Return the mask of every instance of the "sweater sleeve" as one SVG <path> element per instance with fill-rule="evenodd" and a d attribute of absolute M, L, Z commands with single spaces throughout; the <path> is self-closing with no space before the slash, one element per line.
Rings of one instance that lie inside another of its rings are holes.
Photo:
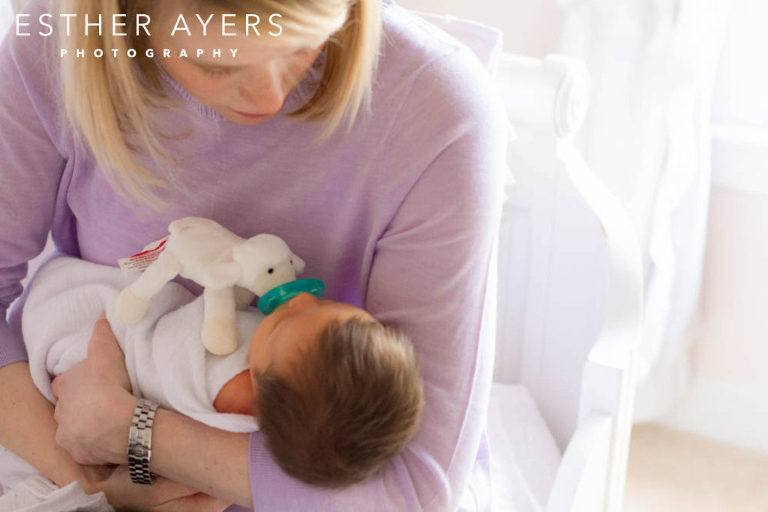
<path fill-rule="evenodd" d="M 480 445 L 492 376 L 493 340 L 481 330 L 487 274 L 500 219 L 506 153 L 507 127 L 503 107 L 484 68 L 464 49 L 434 60 L 419 73 L 406 95 L 389 137 L 385 142 L 382 169 L 410 166 L 416 178 L 378 242 L 364 295 L 366 309 L 382 322 L 402 328 L 412 338 L 424 382 L 425 406 L 421 430 L 415 440 L 378 475 L 361 484 L 341 490 L 328 491 L 306 486 L 284 475 L 269 457 L 259 432 L 251 437 L 251 481 L 255 510 L 450 510 L 456 508 L 466 487 Z"/>
<path fill-rule="evenodd" d="M 43 250 L 51 225 L 58 187 L 64 165 L 64 159 L 53 142 L 43 119 L 50 120 L 53 116 L 50 105 L 51 66 L 46 65 L 45 41 L 38 37 L 17 37 L 11 30 L 0 47 L 0 179 L 0 283 L 0 367 L 28 358 L 19 334 L 9 327 L 5 314 L 11 304 L 22 292 L 21 281 L 27 273 L 27 262 Z"/>

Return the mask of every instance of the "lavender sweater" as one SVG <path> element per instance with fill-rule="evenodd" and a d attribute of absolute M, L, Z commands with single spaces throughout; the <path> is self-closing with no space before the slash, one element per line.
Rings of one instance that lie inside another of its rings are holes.
<path fill-rule="evenodd" d="M 382 473 L 364 483 L 338 491 L 319 490 L 288 478 L 268 455 L 261 433 L 253 433 L 250 444 L 250 476 L 255 510 L 442 510 L 456 507 L 484 453 L 483 426 L 492 372 L 493 340 L 481 331 L 488 264 L 499 222 L 506 139 L 506 123 L 486 72 L 470 52 L 390 0 L 383 0 L 384 41 L 371 112 L 361 112 L 350 133 L 338 132 L 320 148 L 310 144 L 319 126 L 281 117 L 250 128 L 230 122 L 196 101 L 169 79 L 169 92 L 182 98 L 184 110 L 159 113 L 155 121 L 167 132 L 189 131 L 187 138 L 167 142 L 169 150 L 177 157 L 187 191 L 169 192 L 170 208 L 160 214 L 126 204 L 111 190 L 88 152 L 75 146 L 70 131 L 57 120 L 62 108 L 55 70 L 59 58 L 44 51 L 56 38 L 7 36 L 0 49 L 0 309 L 4 314 L 19 295 L 28 260 L 42 252 L 49 230 L 59 252 L 108 266 L 166 234 L 169 221 L 186 216 L 209 217 L 244 237 L 263 232 L 276 233 L 307 261 L 305 276 L 324 279 L 328 298 L 359 304 L 383 322 L 401 327 L 413 338 L 423 377 L 427 405 L 420 434 Z M 18 328 L 23 296 L 0 325 L 0 366 L 27 359 Z M 289 95 L 285 111 L 304 100 L 322 67 L 322 54 L 305 80 Z M 42 0 L 35 0 L 27 7 L 33 18 L 49 10 Z"/>

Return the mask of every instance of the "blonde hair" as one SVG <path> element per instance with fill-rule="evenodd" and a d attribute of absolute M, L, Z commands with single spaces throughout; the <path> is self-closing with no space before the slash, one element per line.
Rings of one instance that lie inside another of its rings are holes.
<path fill-rule="evenodd" d="M 66 120 L 72 128 L 78 143 L 90 150 L 109 183 L 122 197 L 160 209 L 168 205 L 157 192 L 180 184 L 173 173 L 174 159 L 164 150 L 166 135 L 158 132 L 150 122 L 152 110 L 178 107 L 165 93 L 161 71 L 152 59 L 106 58 L 61 59 L 61 81 Z M 255 11 L 278 12 L 283 16 L 281 23 L 286 33 L 303 34 L 308 39 L 329 33 L 343 23 L 327 41 L 322 77 L 312 97 L 287 116 L 307 121 L 324 121 L 315 143 L 326 141 L 346 118 L 349 131 L 361 107 L 370 110 L 372 84 L 376 69 L 381 32 L 379 0 L 198 0 L 198 4 L 243 15 Z M 100 35 L 94 31 L 88 36 L 81 30 L 73 31 L 69 37 L 59 26 L 61 49 L 84 49 L 87 57 L 100 48 L 106 56 L 116 49 L 122 57 L 130 47 L 142 53 L 148 48 L 147 37 L 136 37 L 135 22 L 137 13 L 150 14 L 153 2 L 149 0 L 62 0 L 60 4 L 60 12 L 77 14 L 80 20 L 87 13 L 92 20 L 100 14 L 108 21 L 116 14 L 126 14 L 128 37 L 115 37 L 109 30 Z M 154 172 L 141 163 L 140 156 L 166 168 L 162 173 Z"/>

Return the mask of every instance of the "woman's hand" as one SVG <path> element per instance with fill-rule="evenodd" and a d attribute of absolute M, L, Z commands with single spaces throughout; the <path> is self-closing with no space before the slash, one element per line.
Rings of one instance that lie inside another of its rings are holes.
<path fill-rule="evenodd" d="M 157 512 L 221 512 L 230 505 L 220 500 L 175 483 L 159 476 L 152 485 L 139 485 L 131 482 L 127 466 L 83 466 L 83 487 L 86 493 L 91 494 L 101 491 L 105 493 L 110 504 L 118 510 Z"/>
<path fill-rule="evenodd" d="M 217 490 L 217 494 L 237 503 L 250 503 L 250 483 L 248 477 L 248 436 L 213 429 L 170 411 L 160 410 L 156 418 L 153 435 L 154 444 L 153 449 L 153 463 L 157 472 L 173 479 L 158 479 L 150 486 L 133 484 L 128 476 L 126 451 L 129 431 L 137 400 L 130 392 L 130 383 L 124 361 L 124 356 L 106 319 L 103 315 L 95 325 L 89 344 L 87 358 L 59 376 L 52 383 L 52 392 L 58 399 L 54 412 L 57 423 L 56 440 L 78 463 L 97 467 L 81 466 L 83 488 L 89 493 L 104 491 L 110 503 L 118 509 L 164 512 L 186 511 L 203 512 L 223 510 L 227 504 L 174 482 L 183 481 L 198 489 Z M 214 472 L 210 469 L 222 461 L 228 461 Z M 205 449 L 202 453 L 194 451 L 202 445 Z"/>
<path fill-rule="evenodd" d="M 53 417 L 58 424 L 55 441 L 68 451 L 77 463 L 94 465 L 109 464 L 125 464 L 128 435 L 137 399 L 130 394 L 130 383 L 122 352 L 104 314 L 95 324 L 88 348 L 87 358 L 53 380 L 51 389 L 57 400 Z"/>

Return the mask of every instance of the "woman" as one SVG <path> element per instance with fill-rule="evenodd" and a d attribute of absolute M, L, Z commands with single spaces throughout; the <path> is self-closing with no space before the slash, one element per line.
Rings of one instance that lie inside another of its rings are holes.
<path fill-rule="evenodd" d="M 0 206 L 0 305 L 5 309 L 20 293 L 26 262 L 41 251 L 49 229 L 59 252 L 110 265 L 164 235 L 171 220 L 186 216 L 210 217 L 243 237 L 262 232 L 276 233 L 307 261 L 305 275 L 325 280 L 327 298 L 359 304 L 381 321 L 401 328 L 412 338 L 424 381 L 425 407 L 421 433 L 385 471 L 364 483 L 334 492 L 307 486 L 285 476 L 268 456 L 259 432 L 246 436 L 213 430 L 171 411 L 159 410 L 155 418 L 150 469 L 161 477 L 152 486 L 131 485 L 126 469 L 97 465 L 125 464 L 129 429 L 136 401 L 126 390 L 122 360 L 106 325 L 96 325 L 89 358 L 53 382 L 59 400 L 55 410 L 32 385 L 19 333 L 20 305 L 0 327 L 0 442 L 60 486 L 77 479 L 89 491 L 104 490 L 114 505 L 151 510 L 215 510 L 227 502 L 258 510 L 441 510 L 457 508 L 483 446 L 482 432 L 491 376 L 492 340 L 480 335 L 486 274 L 499 218 L 506 137 L 504 116 L 485 71 L 468 50 L 388 0 L 343 0 L 154 2 L 79 0 L 55 4 L 79 17 L 60 18 L 61 47 L 55 37 L 9 35 L 0 51 Z M 278 11 L 280 31 L 266 24 L 258 37 L 245 36 L 252 12 L 265 20 Z M 124 14 L 125 28 L 106 23 L 101 35 L 80 25 L 88 12 L 91 20 Z M 28 7 L 31 23 L 53 10 L 53 5 L 37 0 Z M 143 31 L 136 13 L 146 13 L 153 21 Z M 65 37 L 64 21 L 72 21 L 71 36 Z M 129 48 L 137 49 L 137 58 L 126 58 Z"/>

